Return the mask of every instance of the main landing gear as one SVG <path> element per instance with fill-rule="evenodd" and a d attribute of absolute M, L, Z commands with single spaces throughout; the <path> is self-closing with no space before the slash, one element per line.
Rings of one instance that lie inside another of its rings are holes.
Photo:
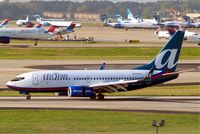
<path fill-rule="evenodd" d="M 31 99 L 31 94 L 30 96 L 29 92 L 26 92 L 22 91 L 18 93 L 25 95 L 26 95 L 26 99 L 29 100 Z"/>
<path fill-rule="evenodd" d="M 100 100 L 104 100 L 104 95 L 100 93 L 97 95 L 95 94 L 89 98 L 92 100 L 97 100 L 95 99 Z"/>
<path fill-rule="evenodd" d="M 26 95 L 26 99 L 29 100 L 31 100 L 31 96 L 28 92 Z"/>
<path fill-rule="evenodd" d="M 31 98 L 30 94 L 29 96 L 28 94 L 26 97 L 27 100 L 30 100 Z"/>
<path fill-rule="evenodd" d="M 37 46 L 38 40 L 35 40 L 35 44 L 33 45 Z"/>

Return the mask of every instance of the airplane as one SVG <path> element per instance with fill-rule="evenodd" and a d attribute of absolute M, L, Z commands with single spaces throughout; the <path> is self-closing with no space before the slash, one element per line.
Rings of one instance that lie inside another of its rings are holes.
<path fill-rule="evenodd" d="M 150 23 L 155 25 L 159 23 L 158 22 L 155 18 L 151 19 L 145 19 L 139 18 L 135 18 L 129 8 L 128 7 L 126 11 L 127 13 L 127 19 L 132 21 L 133 23 L 133 21 L 136 22 L 141 22 Z"/>
<path fill-rule="evenodd" d="M 127 70 L 44 70 L 24 73 L 17 76 L 13 79 L 7 82 L 6 85 L 9 88 L 18 91 L 22 94 L 27 94 L 26 99 L 31 100 L 30 92 L 67 92 L 69 97 L 88 97 L 93 100 L 104 100 L 104 95 L 103 93 L 124 92 L 143 88 L 166 82 L 178 78 L 179 72 L 177 72 L 176 69 L 181 49 L 184 36 L 184 31 L 178 30 L 168 42 L 163 47 L 158 53 L 153 60 L 146 64 L 138 67 Z"/>
<path fill-rule="evenodd" d="M 117 29 L 122 28 L 123 28 L 120 23 L 121 23 L 122 19 L 122 17 L 121 16 L 117 16 L 117 21 L 115 22 L 111 22 L 111 20 L 109 18 L 104 20 L 104 26 L 109 26 L 115 28 L 119 28 Z"/>
<path fill-rule="evenodd" d="M 35 25 L 37 26 L 33 28 L 10 28 L 0 29 L 0 43 L 7 44 L 9 44 L 11 39 L 29 40 L 35 40 L 35 45 L 37 45 L 38 40 L 42 39 L 46 39 L 50 38 L 56 34 L 53 33 L 55 29 L 56 28 L 52 26 L 47 29 L 48 30 L 42 29 L 41 28 L 41 24 L 37 24 L 39 25 Z"/>
<path fill-rule="evenodd" d="M 173 27 L 177 28 L 181 26 L 182 27 L 187 28 L 191 28 L 196 27 L 191 23 L 189 22 L 191 21 L 185 21 L 181 22 L 175 21 L 164 21 L 166 22 L 162 22 L 158 23 L 159 26 L 164 27 Z"/>
<path fill-rule="evenodd" d="M 9 21 L 9 19 L 4 19 L 0 25 L 0 28 L 5 28 L 7 25 Z"/>
<path fill-rule="evenodd" d="M 25 20 L 20 19 L 16 21 L 16 24 L 20 27 L 23 25 L 33 24 L 31 23 L 33 22 L 29 21 L 29 16 L 27 16 Z"/>
<path fill-rule="evenodd" d="M 42 18 L 40 16 L 36 15 L 35 14 L 36 20 L 37 22 L 42 24 L 43 26 L 47 26 L 51 25 L 57 27 L 69 27 L 71 23 L 74 23 L 71 21 L 47 21 L 49 20 L 45 21 L 47 20 L 42 20 Z M 76 23 L 76 26 L 74 27 L 81 27 L 83 26 L 79 23 Z"/>
<path fill-rule="evenodd" d="M 62 38 L 63 38 L 62 35 L 64 34 L 68 34 L 74 32 L 74 29 L 76 25 L 77 24 L 73 22 L 66 28 L 57 28 L 53 33 L 61 37 Z"/>
<path fill-rule="evenodd" d="M 127 19 L 122 20 L 122 17 L 118 22 L 114 23 L 106 23 L 112 27 L 117 28 L 125 28 L 126 30 L 131 29 L 156 29 L 160 26 L 157 25 L 157 20 L 155 23 L 155 20 L 151 20 L 151 21 L 149 20 L 148 22 L 144 21 L 141 19 L 136 19 L 131 12 L 130 9 L 127 9 L 126 11 L 127 15 Z"/>
<path fill-rule="evenodd" d="M 131 29 L 155 29 L 159 28 L 159 26 L 151 23 L 142 21 L 143 22 L 132 22 L 128 21 L 126 22 L 121 22 L 121 26 L 125 28 L 126 30 Z"/>
<path fill-rule="evenodd" d="M 159 39 L 166 38 L 164 39 L 168 39 L 171 38 L 174 33 L 175 33 L 176 29 L 177 28 L 169 27 L 168 26 L 168 31 L 160 31 L 160 30 L 159 28 L 156 32 L 155 30 L 155 35 L 157 35 Z M 188 40 L 193 41 L 198 43 L 199 46 L 200 44 L 200 37 L 197 33 L 193 32 L 192 32 L 185 30 L 184 39 L 184 40 Z"/>
<path fill-rule="evenodd" d="M 196 28 L 200 28 L 200 22 L 195 22 L 191 23 L 192 26 Z"/>

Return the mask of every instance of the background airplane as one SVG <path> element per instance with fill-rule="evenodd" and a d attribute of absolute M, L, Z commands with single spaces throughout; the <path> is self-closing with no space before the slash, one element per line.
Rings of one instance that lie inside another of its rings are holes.
<path fill-rule="evenodd" d="M 74 23 L 71 21 L 47 21 L 49 20 L 45 21 L 47 20 L 42 20 L 42 18 L 40 16 L 36 15 L 35 14 L 36 20 L 37 22 L 42 24 L 43 26 L 47 26 L 51 25 L 57 27 L 68 27 L 72 24 L 70 23 Z M 83 26 L 79 23 L 76 23 L 76 26 L 74 27 L 80 27 Z"/>
<path fill-rule="evenodd" d="M 11 38 L 12 39 L 29 40 L 35 40 L 35 45 L 37 45 L 37 41 L 41 39 L 47 39 L 55 35 L 53 33 L 55 29 L 56 28 L 52 26 L 47 29 L 47 30 L 39 28 L 42 26 L 35 25 L 37 26 L 34 28 L 9 28 L 1 29 L 0 32 L 0 43 L 2 43 L 6 44 L 10 43 Z"/>
<path fill-rule="evenodd" d="M 21 19 L 20 19 L 16 21 L 16 25 L 20 26 L 21 27 L 23 25 L 28 25 L 33 24 L 29 19 L 29 18 L 28 14 L 25 20 Z"/>
<path fill-rule="evenodd" d="M 131 9 L 127 9 L 126 11 L 127 17 L 128 18 L 123 20 L 121 16 L 118 19 L 118 21 L 113 23 L 109 22 L 105 23 L 104 25 L 110 26 L 114 28 L 125 28 L 126 30 L 129 29 L 155 29 L 159 27 L 157 24 L 158 23 L 155 19 L 146 21 L 144 21 L 141 19 L 137 19 L 135 18 L 130 10 Z"/>
<path fill-rule="evenodd" d="M 40 23 L 39 23 L 33 28 L 8 28 L 0 30 L 0 43 L 9 44 L 11 39 L 28 40 L 35 40 L 35 45 L 37 45 L 38 41 L 39 40 L 52 38 L 52 37 L 57 35 L 61 36 L 68 33 L 74 32 L 74 30 L 73 30 L 76 24 L 74 23 L 70 23 L 72 24 L 68 27 L 64 29 L 65 28 L 60 29 L 56 29 L 56 27 L 52 26 L 47 29 L 43 29 L 41 28 L 42 24 Z"/>
<path fill-rule="evenodd" d="M 9 19 L 4 19 L 0 25 L 0 28 L 2 28 L 6 27 L 9 21 Z"/>
<path fill-rule="evenodd" d="M 166 38 L 164 39 L 168 39 L 172 37 L 176 30 L 176 28 L 172 27 L 168 27 L 168 31 L 161 31 L 159 28 L 156 32 L 155 30 L 155 35 L 157 35 L 159 39 Z M 194 41 L 192 42 L 197 42 L 199 46 L 200 44 L 200 37 L 197 33 L 193 32 L 192 32 L 185 30 L 184 39 L 185 40 Z"/>
<path fill-rule="evenodd" d="M 47 70 L 31 72 L 26 73 L 19 75 L 5 84 L 10 88 L 19 91 L 20 93 L 27 94 L 27 99 L 32 99 L 29 93 L 34 92 L 68 92 L 68 96 L 73 97 L 89 97 L 92 99 L 104 100 L 104 96 L 103 93 L 107 92 L 111 93 L 114 92 L 124 92 L 143 88 L 158 84 L 175 79 L 178 77 L 179 72 L 176 72 L 176 69 L 181 49 L 184 36 L 184 31 L 177 31 L 173 36 L 160 51 L 151 62 L 142 66 L 133 69 L 127 70 Z"/>

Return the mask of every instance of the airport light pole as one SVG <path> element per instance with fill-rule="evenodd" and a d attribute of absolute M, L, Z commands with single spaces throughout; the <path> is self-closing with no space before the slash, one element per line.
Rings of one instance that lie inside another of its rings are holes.
<path fill-rule="evenodd" d="M 154 127 L 156 127 L 156 134 L 158 134 L 158 128 L 161 127 L 165 126 L 165 120 L 161 120 L 158 124 L 157 120 L 153 120 L 152 125 Z"/>

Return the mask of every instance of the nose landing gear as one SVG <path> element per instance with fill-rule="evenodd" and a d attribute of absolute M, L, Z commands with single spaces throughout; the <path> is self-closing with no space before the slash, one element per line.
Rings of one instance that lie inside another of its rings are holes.
<path fill-rule="evenodd" d="M 31 97 L 28 93 L 26 97 L 27 100 L 31 100 Z"/>

